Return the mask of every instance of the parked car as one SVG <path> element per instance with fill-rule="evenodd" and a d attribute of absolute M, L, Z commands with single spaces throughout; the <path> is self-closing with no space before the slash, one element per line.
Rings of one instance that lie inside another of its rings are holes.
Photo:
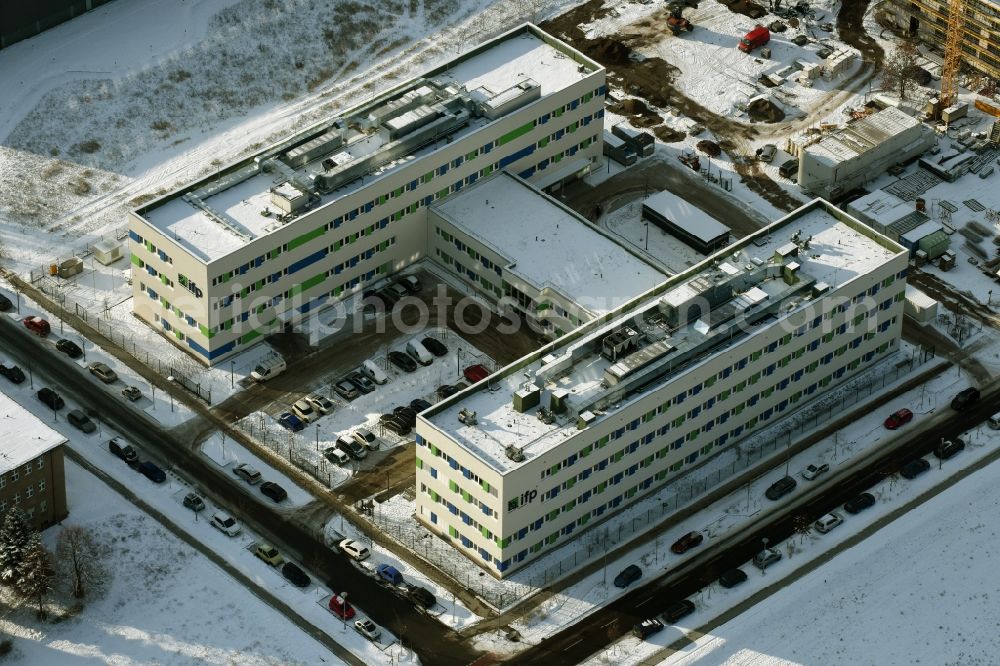
<path fill-rule="evenodd" d="M 309 586 L 311 582 L 310 577 L 300 568 L 292 562 L 286 562 L 282 567 L 281 572 L 284 578 L 296 586 L 303 588 Z"/>
<path fill-rule="evenodd" d="M 291 410 L 293 414 L 299 418 L 304 424 L 307 424 L 319 417 L 318 413 L 313 407 L 310 401 L 302 399 L 293 403 Z"/>
<path fill-rule="evenodd" d="M 113 383 L 119 379 L 115 371 L 105 364 L 100 362 L 95 362 L 88 365 L 88 371 L 106 384 Z"/>
<path fill-rule="evenodd" d="M 922 458 L 918 458 L 903 465 L 899 472 L 901 476 L 906 479 L 912 479 L 916 477 L 930 469 L 930 463 L 926 460 Z"/>
<path fill-rule="evenodd" d="M 719 582 L 721 586 L 728 589 L 736 586 L 746 581 L 747 579 L 747 574 L 738 568 L 737 568 L 726 571 L 719 577 Z"/>
<path fill-rule="evenodd" d="M 193 492 L 187 493 L 183 499 L 183 506 L 195 512 L 200 512 L 206 508 L 205 502 L 200 496 Z"/>
<path fill-rule="evenodd" d="M 422 399 L 418 399 L 411 400 L 409 405 L 413 410 L 419 413 L 431 407 L 432 403 Z"/>
<path fill-rule="evenodd" d="M 791 158 L 782 163 L 779 167 L 779 175 L 785 178 L 792 179 L 797 177 L 799 163 L 797 158 Z"/>
<path fill-rule="evenodd" d="M 67 421 L 76 428 L 87 434 L 94 433 L 97 429 L 96 424 L 85 414 L 81 410 L 75 409 L 67 413 Z"/>
<path fill-rule="evenodd" d="M 127 463 L 132 463 L 136 461 L 138 457 L 136 450 L 124 439 L 117 435 L 109 440 L 108 445 L 110 452 L 118 457 Z"/>
<path fill-rule="evenodd" d="M 373 392 L 377 385 L 368 377 L 360 372 L 356 371 L 349 374 L 347 378 L 352 383 L 363 393 L 367 394 Z"/>
<path fill-rule="evenodd" d="M 411 429 L 408 424 L 399 419 L 395 414 L 383 414 L 379 420 L 380 425 L 387 430 L 401 437 L 410 433 Z"/>
<path fill-rule="evenodd" d="M 394 585 L 401 585 L 404 581 L 402 574 L 394 566 L 383 563 L 376 566 L 376 575 L 384 581 Z"/>
<path fill-rule="evenodd" d="M 359 542 L 352 539 L 344 539 L 338 544 L 340 549 L 346 553 L 349 557 L 358 561 L 362 561 L 368 558 L 371 554 L 368 548 Z"/>
<path fill-rule="evenodd" d="M 829 471 L 829 465 L 824 463 L 818 465 L 810 464 L 802 471 L 802 476 L 807 480 L 814 480 L 819 476 Z"/>
<path fill-rule="evenodd" d="M 664 625 L 658 620 L 654 618 L 650 618 L 634 625 L 631 633 L 636 637 L 644 640 L 650 636 L 657 633 L 663 629 Z"/>
<path fill-rule="evenodd" d="M 398 351 L 389 351 L 388 358 L 391 363 L 400 370 L 409 373 L 415 372 L 417 368 L 417 363 L 410 356 Z"/>
<path fill-rule="evenodd" d="M 163 483 L 166 479 L 166 475 L 164 471 L 151 461 L 144 461 L 137 466 L 137 471 L 142 474 L 155 483 Z"/>
<path fill-rule="evenodd" d="M 4 312 L 9 311 L 13 307 L 13 303 L 9 298 L 2 294 L 0 294 L 0 312 Z"/>
<path fill-rule="evenodd" d="M 844 510 L 851 514 L 856 514 L 872 506 L 876 503 L 875 497 L 869 493 L 862 493 L 844 504 Z"/>
<path fill-rule="evenodd" d="M 661 616 L 666 623 L 674 623 L 686 616 L 694 612 L 695 608 L 695 604 L 687 599 L 683 599 L 675 602 L 668 606 Z"/>
<path fill-rule="evenodd" d="M 318 413 L 325 415 L 331 413 L 334 409 L 334 404 L 326 397 L 318 393 L 314 393 L 309 395 L 305 398 Z"/>
<path fill-rule="evenodd" d="M 373 451 L 378 449 L 379 445 L 377 438 L 368 430 L 364 428 L 357 428 L 352 434 L 352 436 L 356 442 L 368 449 Z"/>
<path fill-rule="evenodd" d="M 61 352 L 74 359 L 82 356 L 82 350 L 74 341 L 63 338 L 56 342 L 56 349 Z"/>
<path fill-rule="evenodd" d="M 627 567 L 618 574 L 613 581 L 615 586 L 621 588 L 626 588 L 632 583 L 638 580 L 641 576 L 642 572 L 639 566 L 632 564 Z"/>
<path fill-rule="evenodd" d="M 398 281 L 384 288 L 385 291 L 391 294 L 395 298 L 397 302 L 409 296 L 410 294 L 409 290 Z"/>
<path fill-rule="evenodd" d="M 25 376 L 22 370 L 17 365 L 6 365 L 0 362 L 0 374 L 13 383 L 18 384 L 23 383 Z"/>
<path fill-rule="evenodd" d="M 42 318 L 37 316 L 31 316 L 23 319 L 22 322 L 27 329 L 34 334 L 40 337 L 46 337 L 51 332 L 51 328 L 49 322 Z"/>
<path fill-rule="evenodd" d="M 53 390 L 47 387 L 42 387 L 36 394 L 37 398 L 51 409 L 56 410 L 62 409 L 65 405 L 65 403 L 61 396 Z"/>
<path fill-rule="evenodd" d="M 284 562 L 284 558 L 278 550 L 273 546 L 265 542 L 259 542 L 254 549 L 254 554 L 263 561 L 271 566 L 279 566 Z"/>
<path fill-rule="evenodd" d="M 422 339 L 421 341 L 424 347 L 432 354 L 437 357 L 444 357 L 448 352 L 447 347 L 441 342 L 435 338 L 428 336 Z"/>
<path fill-rule="evenodd" d="M 980 398 L 980 390 L 974 387 L 968 387 L 957 394 L 953 399 L 951 403 L 951 407 L 956 410 L 962 410 L 976 403 Z"/>
<path fill-rule="evenodd" d="M 476 383 L 486 378 L 491 374 L 487 368 L 480 364 L 474 364 L 465 368 L 463 372 L 464 377 L 471 383 Z"/>
<path fill-rule="evenodd" d="M 819 532 L 825 534 L 841 524 L 843 521 L 842 517 L 836 513 L 829 513 L 819 518 L 814 524 L 814 528 Z"/>
<path fill-rule="evenodd" d="M 957 437 L 950 440 L 944 440 L 935 447 L 933 453 L 938 459 L 945 460 L 949 459 L 961 451 L 965 448 L 965 442 L 961 438 Z"/>
<path fill-rule="evenodd" d="M 284 488 L 277 483 L 269 481 L 265 481 L 260 486 L 261 493 L 276 503 L 280 502 L 287 498 L 287 493 Z"/>
<path fill-rule="evenodd" d="M 259 483 L 261 480 L 261 474 L 252 466 L 246 463 L 241 463 L 233 468 L 233 473 L 237 476 L 251 485 Z"/>
<path fill-rule="evenodd" d="M 704 538 L 703 534 L 697 531 L 693 531 L 686 534 L 672 544 L 671 551 L 676 554 L 682 554 L 688 551 L 688 550 L 701 544 Z"/>
<path fill-rule="evenodd" d="M 350 460 L 350 456 L 344 451 L 336 447 L 329 447 L 324 450 L 323 455 L 329 462 L 340 465 L 347 464 Z"/>
<path fill-rule="evenodd" d="M 374 641 L 378 639 L 381 633 L 379 627 L 368 618 L 356 620 L 353 625 L 356 631 L 369 640 Z"/>
<path fill-rule="evenodd" d="M 421 292 L 422 286 L 417 278 L 413 276 L 404 276 L 404 277 L 396 281 L 396 284 L 403 286 L 406 291 L 411 294 L 415 294 Z"/>
<path fill-rule="evenodd" d="M 210 520 L 211 525 L 228 536 L 233 537 L 241 534 L 241 526 L 233 517 L 226 513 L 221 511 L 213 514 Z"/>
<path fill-rule="evenodd" d="M 410 584 L 406 584 L 404 588 L 406 596 L 415 603 L 425 608 L 432 608 L 436 603 L 436 599 L 433 594 L 423 587 Z"/>
<path fill-rule="evenodd" d="M 333 386 L 334 391 L 342 398 L 349 401 L 356 399 L 360 394 L 358 387 L 348 379 L 344 378 L 335 383 Z"/>
<path fill-rule="evenodd" d="M 280 425 L 293 432 L 297 432 L 303 430 L 305 427 L 305 423 L 296 415 L 290 412 L 282 412 L 278 419 Z"/>
<path fill-rule="evenodd" d="M 452 385 L 445 384 L 437 388 L 436 393 L 439 400 L 443 400 L 452 396 L 459 392 L 459 389 Z"/>
<path fill-rule="evenodd" d="M 1000 430 L 1000 412 L 991 416 L 987 421 L 988 427 L 994 430 Z M 2 365 L 0 365 L 0 374 L 2 374 Z"/>
<path fill-rule="evenodd" d="M 783 497 L 793 491 L 797 485 L 795 479 L 789 476 L 786 476 L 774 483 L 766 490 L 765 495 L 769 500 L 775 501 Z"/>
<path fill-rule="evenodd" d="M 890 430 L 894 430 L 910 422 L 913 417 L 912 411 L 906 408 L 902 408 L 891 414 L 884 422 L 885 427 Z"/>
<path fill-rule="evenodd" d="M 140 399 L 142 396 L 141 390 L 135 386 L 128 386 L 121 391 L 122 396 L 129 400 L 130 402 L 134 402 Z"/>
<path fill-rule="evenodd" d="M 779 550 L 772 548 L 767 548 L 753 557 L 753 565 L 762 570 L 781 560 L 782 556 Z"/>
<path fill-rule="evenodd" d="M 353 606 L 342 596 L 338 594 L 333 594 L 328 604 L 329 609 L 337 616 L 345 620 L 351 619 L 355 616 L 356 612 Z"/>
<path fill-rule="evenodd" d="M 388 377 L 384 370 L 371 360 L 365 360 L 359 368 L 358 371 L 368 377 L 377 384 L 381 385 L 387 383 Z"/>
<path fill-rule="evenodd" d="M 774 144 L 766 144 L 758 150 L 757 155 L 759 160 L 766 163 L 772 162 L 777 152 L 777 146 Z"/>
<path fill-rule="evenodd" d="M 394 408 L 393 413 L 396 417 L 412 429 L 416 424 L 417 416 L 417 412 L 408 406 L 399 406 Z"/>

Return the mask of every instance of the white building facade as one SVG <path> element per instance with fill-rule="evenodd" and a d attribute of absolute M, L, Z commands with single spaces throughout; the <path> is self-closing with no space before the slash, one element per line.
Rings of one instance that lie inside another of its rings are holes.
<path fill-rule="evenodd" d="M 243 350 L 269 334 L 290 328 L 314 311 L 362 290 L 365 286 L 422 258 L 426 253 L 427 207 L 502 168 L 531 181 L 573 178 L 586 173 L 600 159 L 606 75 L 601 66 L 533 26 L 527 24 L 355 108 L 134 211 L 129 216 L 135 314 L 200 361 L 209 365 Z"/>
<path fill-rule="evenodd" d="M 592 322 L 480 383 L 434 406 L 417 419 L 417 520 L 452 543 L 457 550 L 495 576 L 503 577 L 669 482 L 679 474 L 778 419 L 899 349 L 908 253 L 903 248 L 819 199 L 670 280 L 609 316 Z"/>

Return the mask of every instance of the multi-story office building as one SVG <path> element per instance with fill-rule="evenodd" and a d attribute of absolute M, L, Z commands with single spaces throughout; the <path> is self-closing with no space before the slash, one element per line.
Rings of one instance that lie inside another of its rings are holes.
<path fill-rule="evenodd" d="M 68 515 L 64 474 L 63 447 L 67 440 L 5 394 L 0 393 L 0 449 L 0 521 L 9 510 L 20 509 L 36 529 L 43 529 L 62 520 Z"/>
<path fill-rule="evenodd" d="M 782 417 L 899 348 L 908 251 L 824 201 L 818 199 L 668 280 L 616 311 L 600 317 L 423 413 L 417 421 L 417 519 L 493 575 L 504 576 L 667 483 L 680 473 Z"/>
<path fill-rule="evenodd" d="M 132 212 L 129 217 L 135 314 L 208 365 L 244 349 L 268 334 L 289 328 L 308 314 L 420 259 L 425 253 L 427 208 L 495 171 L 506 169 L 540 185 L 552 185 L 587 172 L 600 157 L 605 85 L 605 70 L 565 44 L 527 24 L 359 106 Z"/>
<path fill-rule="evenodd" d="M 993 0 L 964 0 L 963 29 L 961 40 L 962 61 L 971 67 L 995 79 L 1000 78 L 1000 3 Z M 889 6 L 896 18 L 897 25 L 902 29 L 943 51 L 946 40 L 949 11 L 949 0 L 894 0 Z"/>
<path fill-rule="evenodd" d="M 666 279 L 666 273 L 595 225 L 510 173 L 501 173 L 481 181 L 445 201 L 429 208 L 427 255 L 487 299 L 511 306 L 536 329 L 555 338 L 581 324 L 616 308 Z"/>

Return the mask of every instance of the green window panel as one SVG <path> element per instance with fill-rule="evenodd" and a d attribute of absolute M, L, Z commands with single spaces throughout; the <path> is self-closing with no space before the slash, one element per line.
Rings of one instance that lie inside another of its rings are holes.
<path fill-rule="evenodd" d="M 397 189 L 392 193 L 397 197 L 402 195 L 404 191 L 404 187 L 401 186 Z"/>
<path fill-rule="evenodd" d="M 275 248 L 268 253 L 268 259 L 273 259 L 279 256 L 282 252 L 281 248 Z"/>
<path fill-rule="evenodd" d="M 385 203 L 388 199 L 388 195 L 384 194 L 378 198 L 378 204 L 380 205 Z"/>
<path fill-rule="evenodd" d="M 434 502 L 438 502 L 440 498 L 440 495 L 435 491 L 430 489 L 429 493 L 431 497 Z"/>
<path fill-rule="evenodd" d="M 704 384 L 705 388 L 711 387 L 717 381 L 717 377 L 714 375 L 705 380 Z"/>
<path fill-rule="evenodd" d="M 416 460 L 416 468 L 419 469 L 423 469 L 423 460 L 418 457 L 414 460 Z"/>
<path fill-rule="evenodd" d="M 461 490 L 461 494 L 463 498 L 467 503 L 471 503 L 473 501 L 472 497 L 467 491 L 463 490 Z"/>
<path fill-rule="evenodd" d="M 153 254 L 155 254 L 156 250 L 155 245 L 149 241 L 145 241 L 145 246 L 147 250 L 148 251 Z"/>
<path fill-rule="evenodd" d="M 460 491 L 459 486 L 453 480 L 449 480 L 449 489 L 456 493 Z"/>
<path fill-rule="evenodd" d="M 174 330 L 175 337 L 180 340 L 183 340 L 185 336 L 184 335 L 180 330 Z"/>
<path fill-rule="evenodd" d="M 552 157 L 552 161 L 553 163 L 557 163 L 561 161 L 563 157 L 564 156 L 560 153 L 561 154 L 557 154 Z"/>
<path fill-rule="evenodd" d="M 547 520 L 551 521 L 558 517 L 560 510 L 558 509 L 552 510 L 554 511 L 549 512 L 547 516 Z"/>
<path fill-rule="evenodd" d="M 224 323 L 224 330 L 230 330 L 233 326 L 233 320 L 231 319 Z"/>
<path fill-rule="evenodd" d="M 575 484 L 576 482 L 576 478 L 571 478 L 573 479 L 569 479 L 566 483 L 566 488 L 568 489 L 572 488 Z"/>
<path fill-rule="evenodd" d="M 581 526 L 586 524 L 589 520 L 591 516 L 589 513 L 585 514 L 579 519 L 579 523 Z"/>
<path fill-rule="evenodd" d="M 471 160 L 478 156 L 478 149 L 470 152 L 465 155 L 465 159 L 467 160 Z"/>
<path fill-rule="evenodd" d="M 594 445 L 592 444 L 585 447 L 580 452 L 581 459 L 582 457 L 586 457 L 592 452 Z"/>
<path fill-rule="evenodd" d="M 301 235 L 289 241 L 287 245 L 289 250 L 292 250 L 321 236 L 326 231 L 322 226 L 312 231 Z"/>
<path fill-rule="evenodd" d="M 480 484 L 482 489 L 486 492 L 490 492 L 491 487 L 489 483 L 485 481 L 481 481 Z"/>
<path fill-rule="evenodd" d="M 169 281 L 166 275 L 162 274 L 159 275 L 161 281 L 164 285 L 168 285 Z"/>
<path fill-rule="evenodd" d="M 489 165 L 482 170 L 484 176 L 489 175 L 493 170 L 493 166 Z"/>
<path fill-rule="evenodd" d="M 545 538 L 545 543 L 550 545 L 551 544 L 556 542 L 559 536 L 559 534 L 558 533 L 554 533 Z"/>
<path fill-rule="evenodd" d="M 515 129 L 500 137 L 497 141 L 497 146 L 503 145 L 531 131 L 534 127 L 534 121 L 531 121 Z"/>
<path fill-rule="evenodd" d="M 172 307 L 171 306 L 170 302 L 164 298 L 161 298 L 160 301 L 163 308 L 168 310 Z"/>
<path fill-rule="evenodd" d="M 447 197 L 449 193 L 449 190 L 450 189 L 446 188 L 441 190 L 437 193 L 437 198 L 443 198 Z"/>
<path fill-rule="evenodd" d="M 535 544 L 530 547 L 531 552 L 535 553 L 541 550 L 543 546 L 543 542 L 539 542 Z"/>
<path fill-rule="evenodd" d="M 183 286 L 187 287 L 188 283 L 188 279 L 185 275 L 181 274 L 178 274 L 178 282 Z"/>
<path fill-rule="evenodd" d="M 253 330 L 248 333 L 240 337 L 239 344 L 246 344 L 253 340 L 261 335 L 261 331 L 257 330 Z"/>
<path fill-rule="evenodd" d="M 210 339 L 215 335 L 215 332 L 208 329 L 206 326 L 199 324 L 198 327 L 203 336 Z"/>
<path fill-rule="evenodd" d="M 457 530 L 452 526 L 448 526 L 448 532 L 450 536 L 454 538 L 458 538 L 459 534 Z"/>
<path fill-rule="evenodd" d="M 334 244 L 334 251 L 336 251 L 342 248 L 343 246 L 343 240 L 337 240 Z"/>
<path fill-rule="evenodd" d="M 290 291 L 292 296 L 303 292 L 322 283 L 326 278 L 325 273 L 321 273 L 293 287 Z"/>
<path fill-rule="evenodd" d="M 484 538 L 490 539 L 490 531 L 484 526 L 480 526 L 480 531 Z"/>
<path fill-rule="evenodd" d="M 637 488 L 636 487 L 632 487 L 626 491 L 626 497 L 629 498 L 633 497 L 636 493 L 637 492 Z"/>
<path fill-rule="evenodd" d="M 423 183 L 427 183 L 434 179 L 434 172 L 432 171 L 425 174 L 421 177 L 421 182 Z"/>
<path fill-rule="evenodd" d="M 131 254 L 131 260 L 132 264 L 140 268 L 146 267 L 144 261 L 134 254 Z"/>
<path fill-rule="evenodd" d="M 550 138 L 547 136 L 538 141 L 537 146 L 539 148 L 544 148 L 550 142 Z"/>
<path fill-rule="evenodd" d="M 397 221 L 402 218 L 405 213 L 406 212 L 402 209 L 392 214 L 391 219 L 393 221 Z"/>
<path fill-rule="evenodd" d="M 683 460 L 677 462 L 670 466 L 670 468 L 669 468 L 671 472 L 675 472 L 681 469 L 683 465 Z"/>

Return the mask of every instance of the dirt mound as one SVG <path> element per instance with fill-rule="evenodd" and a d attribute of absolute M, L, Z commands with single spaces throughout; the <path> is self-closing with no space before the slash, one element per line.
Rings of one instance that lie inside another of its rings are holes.
<path fill-rule="evenodd" d="M 721 154 L 721 147 L 716 143 L 709 140 L 701 140 L 696 145 L 697 149 L 703 153 L 712 157 L 719 157 Z"/>
<path fill-rule="evenodd" d="M 653 133 L 657 138 L 665 143 L 672 143 L 681 141 L 686 137 L 686 133 L 680 132 L 665 125 L 652 128 Z"/>
<path fill-rule="evenodd" d="M 748 0 L 720 0 L 721 3 L 725 5 L 734 13 L 741 14 L 756 19 L 763 17 L 768 11 L 761 5 Z"/>
<path fill-rule="evenodd" d="M 751 101 L 747 108 L 748 113 L 754 121 L 770 123 L 774 123 L 782 121 L 785 117 L 785 113 L 770 100 L 763 98 L 758 98 Z"/>
<path fill-rule="evenodd" d="M 629 62 L 629 56 L 631 49 L 618 40 L 613 39 L 606 37 L 602 37 L 591 41 L 587 44 L 586 51 L 588 55 L 599 62 L 604 65 L 620 65 Z"/>
<path fill-rule="evenodd" d="M 651 112 L 647 105 L 642 100 L 629 98 L 612 108 L 613 112 L 620 115 L 649 115 Z"/>

